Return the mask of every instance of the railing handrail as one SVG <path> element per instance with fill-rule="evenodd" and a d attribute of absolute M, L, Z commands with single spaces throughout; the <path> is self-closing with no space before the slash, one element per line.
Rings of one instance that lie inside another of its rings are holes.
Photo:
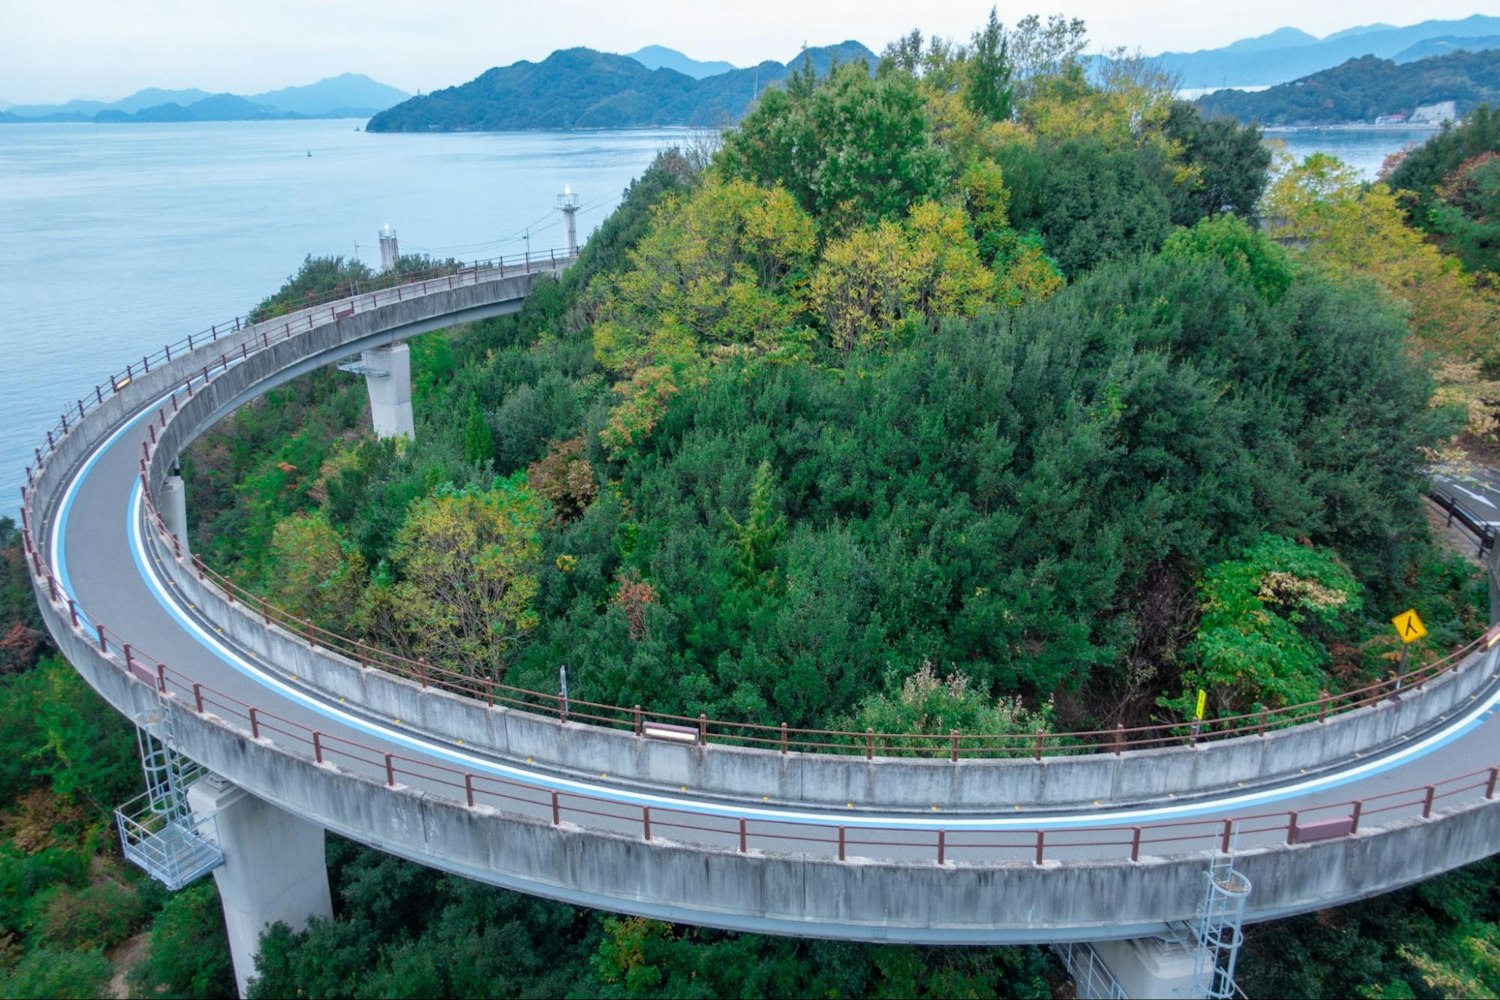
<path fill-rule="evenodd" d="M 941 866 L 963 852 L 1000 849 L 1025 852 L 1038 866 L 1047 862 L 1047 834 L 1053 834 L 1052 846 L 1066 855 L 1050 859 L 1053 863 L 1074 861 L 1079 847 L 1119 849 L 1113 860 L 1141 862 L 1143 845 L 1207 843 L 1211 849 L 1228 850 L 1232 834 L 1283 833 L 1285 846 L 1361 833 L 1361 818 L 1421 806 L 1420 819 L 1432 819 L 1440 802 L 1483 789 L 1465 800 L 1493 802 L 1500 784 L 1500 765 L 1490 765 L 1421 785 L 1367 797 L 1292 809 L 1216 818 L 1086 827 L 1071 831 L 1054 827 L 981 830 L 923 822 L 875 821 L 861 821 L 857 812 L 841 823 L 801 816 L 794 820 L 769 819 L 762 815 L 690 813 L 668 806 L 639 806 L 581 792 L 545 788 L 517 780 L 438 764 L 329 734 L 257 707 L 207 685 L 145 653 L 140 647 L 119 645 L 113 653 L 102 639 L 98 652 L 105 662 L 208 722 L 218 724 L 260 743 L 328 768 L 373 779 L 382 770 L 388 789 L 403 787 L 400 776 L 462 792 L 447 797 L 474 810 L 490 802 L 517 803 L 551 811 L 553 827 L 561 825 L 567 816 L 591 816 L 635 823 L 643 839 L 652 840 L 652 830 L 698 831 L 737 840 L 740 854 L 759 844 L 783 851 L 788 844 L 837 846 L 837 861 L 848 861 L 851 847 L 929 848 Z M 1314 823 L 1337 822 L 1339 832 L 1307 837 L 1310 816 Z M 368 765 L 364 773 L 328 759 L 335 756 Z M 82 625 L 70 626 L 83 640 L 94 642 Z M 47 601 L 60 617 L 66 602 Z M 1089 857 L 1081 862 L 1096 865 L 1101 858 Z M 113 634 L 95 624 L 101 635 Z"/>

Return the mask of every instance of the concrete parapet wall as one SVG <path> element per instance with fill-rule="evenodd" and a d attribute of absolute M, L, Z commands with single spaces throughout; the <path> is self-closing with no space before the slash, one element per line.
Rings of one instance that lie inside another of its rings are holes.
<path fill-rule="evenodd" d="M 546 823 L 374 780 L 310 760 L 166 697 L 124 674 L 118 658 L 105 655 L 46 606 L 49 622 L 69 659 L 116 708 L 131 717 L 165 704 L 178 745 L 187 755 L 277 807 L 379 849 L 492 884 L 584 905 L 732 929 L 875 941 L 946 943 L 1056 942 L 1144 936 L 1192 916 L 1201 898 L 1208 852 L 1118 862 L 961 864 L 840 861 L 688 845 Z M 1247 920 L 1262 920 L 1348 902 L 1427 878 L 1489 855 L 1500 803 L 1481 801 L 1333 841 L 1241 851 L 1235 866 L 1254 883 Z"/>
<path fill-rule="evenodd" d="M 300 684 L 359 706 L 373 718 L 401 719 L 404 726 L 517 759 L 531 758 L 579 775 L 606 771 L 623 783 L 672 788 L 684 785 L 727 798 L 902 808 L 992 809 L 996 804 L 1020 803 L 1046 808 L 1104 801 L 1122 805 L 1277 781 L 1333 766 L 1357 753 L 1375 752 L 1442 720 L 1487 688 L 1496 666 L 1497 652 L 1473 657 L 1458 669 L 1374 706 L 1331 715 L 1327 721 L 1270 731 L 1266 734 L 1176 747 L 1028 760 L 919 760 L 748 749 L 725 745 L 687 746 L 642 739 L 627 731 L 577 724 L 507 708 L 495 708 L 358 664 L 263 621 L 258 611 L 233 603 L 180 560 L 174 572 L 182 594 L 239 645 L 255 651 L 263 663 Z M 275 343 L 218 376 L 169 416 L 148 470 L 153 492 L 158 492 L 176 455 L 214 422 L 266 389 L 357 348 L 389 343 L 521 300 L 532 277 L 518 276 L 485 285 L 467 286 L 380 307 Z M 163 563 L 173 565 L 171 551 L 162 548 Z"/>

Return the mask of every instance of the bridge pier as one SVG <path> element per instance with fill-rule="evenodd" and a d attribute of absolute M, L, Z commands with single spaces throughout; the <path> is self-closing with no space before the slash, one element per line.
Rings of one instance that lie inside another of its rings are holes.
<path fill-rule="evenodd" d="M 365 378 L 370 401 L 374 431 L 378 438 L 399 437 L 414 438 L 414 422 L 412 406 L 409 348 L 405 343 L 364 350 L 359 367 Z"/>
<path fill-rule="evenodd" d="M 184 481 L 181 476 L 174 473 L 167 476 L 162 485 L 158 508 L 164 519 L 169 530 L 176 535 L 183 550 L 188 550 L 187 513 Z"/>
<path fill-rule="evenodd" d="M 196 818 L 215 817 L 224 863 L 213 872 L 221 900 L 239 994 L 245 996 L 255 970 L 261 935 L 272 924 L 283 921 L 295 931 L 303 929 L 311 917 L 332 917 L 331 898 L 325 861 L 323 829 L 263 801 L 215 774 L 196 781 L 188 790 L 188 802 Z"/>

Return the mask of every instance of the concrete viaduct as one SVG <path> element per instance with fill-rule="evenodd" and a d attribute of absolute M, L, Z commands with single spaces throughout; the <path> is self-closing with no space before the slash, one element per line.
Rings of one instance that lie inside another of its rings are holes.
<path fill-rule="evenodd" d="M 1052 943 L 1065 953 L 1084 995 L 1225 994 L 1239 922 L 1276 918 L 1388 892 L 1500 850 L 1498 628 L 1405 679 L 1277 716 L 1082 739 L 1086 746 L 962 743 L 922 757 L 887 754 L 884 741 L 815 750 L 784 728 L 662 717 L 638 706 L 616 709 L 452 678 L 305 627 L 217 579 L 189 554 L 169 497 L 173 463 L 194 438 L 237 407 L 297 375 L 364 352 L 367 360 L 419 333 L 517 310 L 535 281 L 569 262 L 552 256 L 444 273 L 257 323 L 238 322 L 141 360 L 69 408 L 29 468 L 21 517 L 38 605 L 61 649 L 90 684 L 145 731 L 149 801 L 120 819 L 127 853 L 173 885 L 216 867 L 242 990 L 264 925 L 331 912 L 321 849 L 324 829 L 466 878 L 588 906 L 736 930 L 874 941 L 957 944 Z M 1233 924 L 1227 935 L 1203 937 L 1210 918 Z M 1490 552 L 1491 587 L 1500 594 L 1500 565 Z"/>

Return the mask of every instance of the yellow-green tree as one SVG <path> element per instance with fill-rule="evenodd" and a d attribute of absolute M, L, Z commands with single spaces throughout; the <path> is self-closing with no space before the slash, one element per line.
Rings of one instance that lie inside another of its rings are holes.
<path fill-rule="evenodd" d="M 1500 393 L 1500 387 L 1475 377 L 1471 363 L 1492 366 L 1500 362 L 1500 296 L 1474 282 L 1456 258 L 1448 257 L 1407 224 L 1398 195 L 1385 184 L 1362 185 L 1355 170 L 1331 156 L 1315 153 L 1299 163 L 1282 154 L 1274 178 L 1262 200 L 1262 213 L 1275 238 L 1304 248 L 1304 259 L 1327 274 L 1346 277 L 1366 276 L 1407 307 L 1412 349 L 1441 359 L 1435 370 L 1445 400 L 1463 403 L 1471 412 L 1470 431 L 1492 433 L 1500 413 L 1491 401 Z"/>
<path fill-rule="evenodd" d="M 517 473 L 487 489 L 445 487 L 414 503 L 398 536 L 393 562 L 399 578 L 391 593 L 391 610 L 417 656 L 477 676 L 498 676 L 506 649 L 538 622 L 531 605 L 539 587 L 535 571 L 541 551 L 538 533 L 542 525 L 543 507 L 527 485 L 525 473 Z"/>
<path fill-rule="evenodd" d="M 320 628 L 346 634 L 352 630 L 365 584 L 366 570 L 364 559 L 356 549 L 346 543 L 322 511 L 309 514 L 297 513 L 277 523 L 273 532 L 267 564 L 275 568 L 269 587 L 271 601 L 284 610 Z"/>
<path fill-rule="evenodd" d="M 845 354 L 857 347 L 877 347 L 894 333 L 911 331 L 917 324 L 945 316 L 972 316 L 993 299 L 996 277 L 980 260 L 979 251 L 963 211 L 929 202 L 915 204 L 901 224 L 883 220 L 877 226 L 860 228 L 828 245 L 811 284 L 811 302 L 821 319 L 832 346 Z"/>
<path fill-rule="evenodd" d="M 690 196 L 669 198 L 656 208 L 649 231 L 630 254 L 631 267 L 605 285 L 594 335 L 595 356 L 619 381 L 617 388 L 624 398 L 601 437 L 617 455 L 647 436 L 672 396 L 702 379 L 712 355 L 727 353 L 796 357 L 806 339 L 801 335 L 807 274 L 815 257 L 817 238 L 812 220 L 783 188 L 766 188 L 741 179 L 722 180 L 710 174 Z"/>

